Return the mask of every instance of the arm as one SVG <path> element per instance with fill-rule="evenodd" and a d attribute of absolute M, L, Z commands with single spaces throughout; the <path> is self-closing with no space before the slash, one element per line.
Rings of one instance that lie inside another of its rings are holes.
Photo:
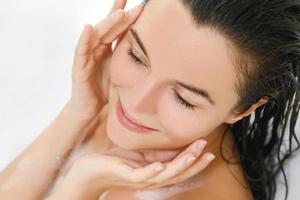
<path fill-rule="evenodd" d="M 0 199 L 41 199 L 43 195 L 49 187 L 62 164 L 72 150 L 78 140 L 83 136 L 83 132 L 89 121 L 85 120 L 81 120 L 81 118 L 72 113 L 72 110 L 68 103 L 67 103 L 59 114 L 43 132 L 34 140 L 32 144 L 28 147 L 5 168 L 0 174 Z"/>
<path fill-rule="evenodd" d="M 83 137 L 83 132 L 94 116 L 99 112 L 109 96 L 108 87 L 108 76 L 105 76 L 105 67 L 107 68 L 112 52 L 111 45 L 106 45 L 111 43 L 116 39 L 137 19 L 139 9 L 136 9 L 130 13 L 125 14 L 124 9 L 126 2 L 125 0 L 116 0 L 114 3 L 108 16 L 94 26 L 86 25 L 83 30 L 76 45 L 72 71 L 72 103 L 68 102 L 64 108 L 57 117 L 41 134 L 38 138 L 1 172 L 0 177 L 0 199 L 10 200 L 11 199 L 41 199 L 49 187 L 59 170 L 65 159 L 75 146 L 77 141 Z M 103 81 L 99 81 L 99 77 L 103 78 Z M 106 39 L 104 44 L 102 38 Z"/>

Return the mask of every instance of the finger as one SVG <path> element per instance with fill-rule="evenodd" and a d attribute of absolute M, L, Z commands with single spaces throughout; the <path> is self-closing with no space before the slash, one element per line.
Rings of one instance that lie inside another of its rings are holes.
<path fill-rule="evenodd" d="M 108 14 L 108 16 L 112 14 L 114 12 L 119 9 L 124 9 L 126 4 L 127 0 L 115 0 L 113 4 L 111 9 L 110 10 Z"/>
<path fill-rule="evenodd" d="M 119 9 L 115 11 L 115 12 L 103 19 L 95 25 L 94 24 L 95 33 L 93 36 L 93 41 L 95 41 L 95 42 L 92 47 L 92 49 L 99 45 L 99 41 L 101 41 L 102 37 L 113 27 L 124 18 L 125 14 L 125 12 L 123 9 Z"/>
<path fill-rule="evenodd" d="M 200 155 L 200 152 L 201 154 L 203 150 L 207 143 L 208 142 L 203 139 L 199 139 L 197 140 L 192 143 L 183 151 L 177 156 L 176 157 L 174 160 L 176 160 L 180 158 L 186 154 L 192 153 L 192 154 L 196 156 L 196 157 Z"/>
<path fill-rule="evenodd" d="M 170 182 L 174 182 L 176 179 L 176 183 L 177 182 L 183 181 L 187 179 L 204 170 L 208 165 L 210 163 L 215 159 L 215 155 L 214 155 L 211 153 L 205 153 L 205 154 L 196 160 L 192 166 L 191 166 L 183 173 L 179 175 L 176 178 L 172 179 L 174 180 L 170 179 Z"/>
<path fill-rule="evenodd" d="M 140 15 L 142 10 L 143 10 L 144 6 L 143 4 L 138 4 L 133 8 L 126 12 L 125 16 L 122 21 L 118 23 L 109 30 L 103 37 L 101 41 L 101 43 L 105 44 L 109 44 L 113 42 L 122 32 L 126 32 L 127 28 L 131 25 L 137 20 L 139 15 Z"/>
<path fill-rule="evenodd" d="M 88 49 L 88 47 L 90 39 L 91 33 L 93 31 L 89 30 L 92 28 L 90 24 L 85 24 L 85 25 L 81 33 L 79 38 L 75 49 L 76 51 L 79 55 L 84 54 L 85 54 Z"/>
<path fill-rule="evenodd" d="M 102 84 L 101 89 L 103 93 L 103 95 L 102 95 L 104 100 L 103 101 L 107 103 L 108 103 L 109 99 L 109 90 L 110 86 L 109 71 L 108 67 L 110 62 L 111 57 L 108 57 L 107 59 L 107 63 L 102 67 L 100 68 L 103 68 L 102 77 L 101 76 L 102 82 Z"/>
<path fill-rule="evenodd" d="M 215 156 L 214 155 L 210 153 L 206 153 L 197 160 L 195 161 L 193 165 L 188 168 L 182 173 L 177 176 L 170 179 L 162 183 L 156 184 L 152 184 L 147 187 L 147 189 L 153 189 L 165 186 L 171 185 L 185 181 L 190 178 L 194 176 L 198 173 L 204 170 L 215 158 Z"/>
<path fill-rule="evenodd" d="M 206 143 L 207 142 L 201 139 L 190 145 L 183 153 L 182 151 L 182 155 L 177 157 L 167 164 L 167 168 L 157 176 L 149 180 L 150 182 L 154 182 L 156 183 L 160 182 L 165 181 L 179 174 L 190 166 L 202 152 Z"/>
<path fill-rule="evenodd" d="M 143 8 L 143 4 L 138 4 L 138 5 L 126 12 L 125 17 L 123 16 L 121 20 L 116 21 L 113 23 L 109 21 L 110 19 L 108 18 L 95 26 L 96 34 L 95 38 L 96 36 L 98 43 L 93 44 L 93 48 L 99 47 L 99 44 L 102 44 L 107 45 L 111 43 L 123 32 L 125 32 L 128 27 L 133 23 L 134 23 Z"/>
<path fill-rule="evenodd" d="M 136 183 L 144 184 L 147 179 L 153 176 L 159 172 L 159 171 L 163 170 L 164 166 L 163 164 L 158 162 L 152 163 L 144 167 L 140 168 L 134 168 L 126 163 L 124 162 L 123 161 L 120 165 L 120 170 L 117 171 L 118 175 L 122 177 L 131 182 Z"/>
<path fill-rule="evenodd" d="M 87 61 L 86 55 L 89 53 L 89 49 L 92 33 L 93 35 L 93 27 L 89 24 L 85 24 L 83 31 L 81 33 L 75 48 L 74 65 L 73 63 L 74 69 L 74 70 L 78 70 L 83 69 Z"/>
<path fill-rule="evenodd" d="M 192 154 L 183 156 L 175 161 L 167 164 L 165 169 L 157 175 L 147 180 L 148 183 L 158 183 L 163 182 L 171 178 L 180 173 L 191 165 L 196 158 Z"/>
<path fill-rule="evenodd" d="M 146 181 L 148 179 L 152 177 L 164 169 L 164 165 L 162 163 L 158 162 L 155 162 L 148 165 L 143 168 L 138 168 L 133 171 L 133 177 L 135 177 L 135 181 L 140 182 Z"/>

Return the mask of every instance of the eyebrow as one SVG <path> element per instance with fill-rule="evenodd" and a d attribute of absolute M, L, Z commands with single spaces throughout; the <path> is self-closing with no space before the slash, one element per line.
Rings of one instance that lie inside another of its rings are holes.
<path fill-rule="evenodd" d="M 209 104 L 216 105 L 215 101 L 214 101 L 206 90 L 195 87 L 196 86 L 189 85 L 178 80 L 175 80 L 175 84 L 176 83 L 188 90 L 197 95 L 203 97 L 211 103 Z M 133 37 L 136 41 L 142 50 L 143 52 L 147 57 L 149 60 L 148 54 L 145 47 L 138 34 L 137 31 L 132 28 L 129 29 Z"/>
<path fill-rule="evenodd" d="M 138 44 L 140 48 L 141 48 L 143 52 L 147 57 L 149 60 L 149 57 L 145 47 L 140 38 L 138 35 L 137 31 L 132 28 L 130 28 L 130 31 L 132 35 Z"/>
<path fill-rule="evenodd" d="M 188 90 L 199 96 L 201 96 L 205 98 L 207 100 L 213 105 L 216 105 L 215 101 L 214 101 L 206 90 L 195 87 L 191 85 L 189 85 L 178 80 L 175 80 L 175 82 Z"/>

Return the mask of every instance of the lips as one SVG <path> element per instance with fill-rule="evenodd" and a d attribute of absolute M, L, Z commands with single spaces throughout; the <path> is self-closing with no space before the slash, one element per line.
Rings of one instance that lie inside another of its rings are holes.
<path fill-rule="evenodd" d="M 137 132 L 147 132 L 151 131 L 156 130 L 149 127 L 147 127 L 143 125 L 136 120 L 132 117 L 128 115 L 128 114 L 123 108 L 121 104 L 120 98 L 119 100 L 118 98 L 117 107 L 117 114 L 118 118 L 122 125 L 131 130 Z"/>
<path fill-rule="evenodd" d="M 138 122 L 136 122 L 138 121 L 134 119 L 130 116 L 128 114 L 124 109 L 122 106 L 121 104 L 121 106 L 125 116 L 133 123 L 134 123 L 139 126 L 146 128 L 150 128 L 143 125 Z"/>

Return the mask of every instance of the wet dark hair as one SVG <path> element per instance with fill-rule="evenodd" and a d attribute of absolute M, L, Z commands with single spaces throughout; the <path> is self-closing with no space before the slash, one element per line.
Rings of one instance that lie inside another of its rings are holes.
<path fill-rule="evenodd" d="M 260 106 L 251 114 L 228 126 L 232 133 L 235 141 L 233 152 L 238 152 L 238 158 L 251 189 L 254 199 L 259 200 L 274 200 L 277 189 L 277 180 L 279 173 L 283 174 L 285 190 L 285 200 L 288 196 L 288 183 L 284 168 L 285 163 L 299 147 L 299 141 L 295 132 L 295 126 L 298 118 L 299 106 L 299 85 L 300 49 L 300 0 L 180 0 L 189 13 L 196 26 L 208 27 L 224 36 L 232 45 L 232 49 L 235 54 L 235 61 L 241 76 L 238 81 L 237 92 L 240 98 L 232 112 L 242 112 L 260 99 L 265 98 L 268 102 Z M 142 2 L 147 5 L 148 0 Z M 225 136 L 226 131 L 223 136 L 222 143 Z"/>

